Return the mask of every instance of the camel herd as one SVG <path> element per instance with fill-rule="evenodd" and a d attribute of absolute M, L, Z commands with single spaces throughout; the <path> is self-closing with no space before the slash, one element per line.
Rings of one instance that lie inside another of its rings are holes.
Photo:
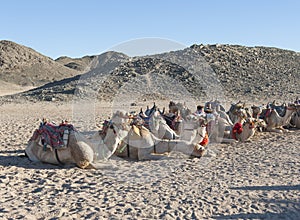
<path fill-rule="evenodd" d="M 54 164 L 75 164 L 81 168 L 96 168 L 99 161 L 106 160 L 113 155 L 120 157 L 138 160 L 160 159 L 171 155 L 175 152 L 180 152 L 188 156 L 200 157 L 207 152 L 207 146 L 209 142 L 223 142 L 227 143 L 248 141 L 257 131 L 262 132 L 267 131 L 285 133 L 289 127 L 294 127 L 300 129 L 300 102 L 298 98 L 295 102 L 287 104 L 275 105 L 275 102 L 269 103 L 265 106 L 256 106 L 246 107 L 245 103 L 239 102 L 231 105 L 230 109 L 227 112 L 220 102 L 216 101 L 207 102 L 203 107 L 203 112 L 193 112 L 181 103 L 170 102 L 168 112 L 162 111 L 154 104 L 152 108 L 148 108 L 144 111 L 142 110 L 136 114 L 130 114 L 123 110 L 118 110 L 112 115 L 111 119 L 104 122 L 101 130 L 93 135 L 93 137 L 87 138 L 71 126 L 66 126 L 68 137 L 67 143 L 64 146 L 56 147 L 50 145 L 54 142 L 46 141 L 52 138 L 50 133 L 43 133 L 45 127 L 54 125 L 46 121 L 42 122 L 39 129 L 36 130 L 33 136 L 29 141 L 25 151 L 25 153 L 31 161 L 39 161 Z M 65 130 L 59 129 L 63 125 L 57 125 L 58 130 L 58 134 L 53 134 L 55 138 L 62 138 L 66 134 Z"/>

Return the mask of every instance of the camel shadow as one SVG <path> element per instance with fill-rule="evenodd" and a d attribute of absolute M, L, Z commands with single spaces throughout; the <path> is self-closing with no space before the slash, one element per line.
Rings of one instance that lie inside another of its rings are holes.
<path fill-rule="evenodd" d="M 67 169 L 72 168 L 77 166 L 73 165 L 54 165 L 46 163 L 40 162 L 34 162 L 30 161 L 28 157 L 25 155 L 24 150 L 19 150 L 15 151 L 0 151 L 0 154 L 7 153 L 18 153 L 15 155 L 0 155 L 0 166 L 6 167 L 10 167 L 12 166 L 24 168 L 29 169 L 50 169 L 48 170 L 55 169 Z"/>
<path fill-rule="evenodd" d="M 267 203 L 271 203 L 275 205 L 281 209 L 284 209 L 280 212 L 272 212 L 268 211 L 263 213 L 241 213 L 237 214 L 225 215 L 222 214 L 217 216 L 214 216 L 211 218 L 216 219 L 270 219 L 274 220 L 279 219 L 295 219 L 295 220 L 300 218 L 300 205 L 298 202 L 287 200 L 265 199 L 260 199 L 261 202 Z M 276 191 L 289 191 L 293 190 L 296 191 L 300 191 L 300 185 L 279 185 L 275 186 L 253 186 L 237 187 L 233 187 L 229 189 L 236 190 L 253 190 Z M 290 208 L 283 208 L 287 206 Z"/>
<path fill-rule="evenodd" d="M 291 211 L 287 211 L 279 213 L 268 212 L 262 213 L 245 213 L 229 215 L 224 215 L 214 216 L 211 218 L 216 219 L 260 219 L 279 220 L 285 219 L 294 220 L 292 219 L 297 220 L 299 219 L 299 210 L 297 211 L 289 210 Z"/>
<path fill-rule="evenodd" d="M 300 185 L 277 185 L 273 186 L 253 186 L 237 187 L 233 187 L 229 189 L 236 190 L 259 190 L 272 191 L 291 190 L 300 190 Z"/>

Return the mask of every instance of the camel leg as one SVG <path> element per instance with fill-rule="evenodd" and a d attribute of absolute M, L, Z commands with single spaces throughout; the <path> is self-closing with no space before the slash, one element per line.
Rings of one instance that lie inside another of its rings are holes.
<path fill-rule="evenodd" d="M 138 151 L 138 159 L 141 160 L 156 160 L 160 159 L 165 158 L 165 155 L 152 154 L 153 152 L 153 147 L 149 147 L 151 148 L 139 148 Z"/>
<path fill-rule="evenodd" d="M 237 143 L 238 141 L 234 139 L 226 138 L 222 138 L 221 141 L 221 143 Z"/>

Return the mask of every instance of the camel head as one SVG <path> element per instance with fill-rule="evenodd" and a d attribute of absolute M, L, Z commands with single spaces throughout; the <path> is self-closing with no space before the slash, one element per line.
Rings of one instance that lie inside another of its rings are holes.
<path fill-rule="evenodd" d="M 255 125 L 258 129 L 260 131 L 264 131 L 262 130 L 266 129 L 267 125 L 265 120 L 257 118 L 256 118 L 252 121 L 254 121 Z"/>
<path fill-rule="evenodd" d="M 126 137 L 130 129 L 130 124 L 132 120 L 132 118 L 126 111 L 122 110 L 117 110 L 113 115 L 110 121 L 110 125 L 109 128 L 113 130 L 114 133 L 118 135 L 121 140 Z"/>
<path fill-rule="evenodd" d="M 191 115 L 188 115 L 184 121 L 184 126 L 189 129 L 196 129 L 200 127 L 205 127 L 207 125 L 208 121 L 207 119 L 201 116 L 198 116 L 190 114 Z"/>
<path fill-rule="evenodd" d="M 292 103 L 288 103 L 287 108 L 289 110 L 295 111 L 299 111 L 300 109 L 300 105 L 298 104 Z"/>
<path fill-rule="evenodd" d="M 262 107 L 260 106 L 253 106 L 255 105 L 251 106 L 252 112 L 252 116 L 258 118 L 256 117 L 260 117 L 259 116 L 262 112 Z"/>
<path fill-rule="evenodd" d="M 244 126 L 247 126 L 248 125 L 250 129 L 252 129 L 256 128 L 256 120 L 253 118 L 246 118 L 244 122 Z"/>

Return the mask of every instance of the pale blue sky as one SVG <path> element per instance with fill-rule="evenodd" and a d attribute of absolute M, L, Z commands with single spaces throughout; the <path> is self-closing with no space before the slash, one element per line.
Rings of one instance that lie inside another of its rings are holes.
<path fill-rule="evenodd" d="M 60 56 L 81 57 L 85 55 L 92 55 L 99 54 L 123 42 L 146 37 L 151 37 L 167 39 L 189 46 L 195 43 L 200 44 L 238 44 L 248 46 L 269 46 L 292 50 L 300 52 L 300 1 L 296 0 L 208 0 L 204 1 L 198 0 L 153 0 L 149 1 L 135 0 L 108 0 L 104 1 L 96 0 L 84 0 L 80 1 L 70 0 L 1 0 L 0 5 L 0 40 L 9 40 L 32 48 L 45 55 L 55 59 Z"/>

